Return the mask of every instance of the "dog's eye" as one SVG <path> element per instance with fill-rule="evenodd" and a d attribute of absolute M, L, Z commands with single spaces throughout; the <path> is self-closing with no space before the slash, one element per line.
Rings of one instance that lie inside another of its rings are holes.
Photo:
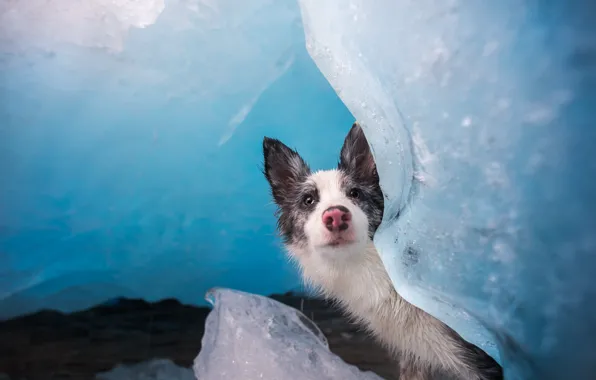
<path fill-rule="evenodd" d="M 355 188 L 353 189 L 351 189 L 348 194 L 349 194 L 349 197 L 356 199 L 360 198 L 361 194 L 360 190 L 359 190 Z"/>
<path fill-rule="evenodd" d="M 314 202 L 314 197 L 311 195 L 305 195 L 303 199 L 303 203 L 308 206 L 312 205 Z"/>

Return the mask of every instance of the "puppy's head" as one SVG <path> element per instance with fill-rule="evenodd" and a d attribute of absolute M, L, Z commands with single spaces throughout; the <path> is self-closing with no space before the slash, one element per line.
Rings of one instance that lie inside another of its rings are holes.
<path fill-rule="evenodd" d="M 289 251 L 300 259 L 310 255 L 318 255 L 321 260 L 344 260 L 353 255 L 361 254 L 371 240 L 381 222 L 383 214 L 383 195 L 379 185 L 379 179 L 375 163 L 367 141 L 359 124 L 354 124 L 344 141 L 337 169 L 313 172 L 296 151 L 291 149 L 278 140 L 265 137 L 263 142 L 264 162 L 264 173 L 270 185 L 273 198 L 278 207 L 278 229 Z"/>

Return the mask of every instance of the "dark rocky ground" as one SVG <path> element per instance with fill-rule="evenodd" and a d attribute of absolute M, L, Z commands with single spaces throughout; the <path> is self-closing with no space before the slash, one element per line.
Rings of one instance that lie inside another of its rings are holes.
<path fill-rule="evenodd" d="M 131 364 L 158 358 L 169 358 L 179 365 L 190 367 L 200 348 L 208 308 L 184 305 L 175 300 L 165 300 L 151 304 L 141 300 L 122 300 L 118 303 L 97 306 L 80 312 L 65 314 L 53 311 L 44 311 L 0 323 L 0 374 L 5 373 L 13 380 L 93 379 L 96 373 L 109 370 L 120 363 Z M 318 325 L 328 338 L 331 350 L 348 363 L 353 364 L 364 370 L 371 370 L 387 379 L 397 379 L 396 365 L 389 360 L 386 352 L 363 331 L 326 302 L 289 293 L 270 297 L 300 310 Z"/>

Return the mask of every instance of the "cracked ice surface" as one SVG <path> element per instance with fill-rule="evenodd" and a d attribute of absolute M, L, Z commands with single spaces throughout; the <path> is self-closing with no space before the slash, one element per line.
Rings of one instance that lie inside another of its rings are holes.
<path fill-rule="evenodd" d="M 448 323 L 468 339 L 481 346 L 505 365 L 507 379 L 588 378 L 596 369 L 592 344 L 596 335 L 593 276 L 596 271 L 596 206 L 593 195 L 596 191 L 595 131 L 594 127 L 596 26 L 591 19 L 595 6 L 579 1 L 563 2 L 502 1 L 498 2 L 358 0 L 300 0 L 309 53 L 356 118 L 361 121 L 374 151 L 386 197 L 386 216 L 375 240 L 398 292 L 410 301 Z"/>
<path fill-rule="evenodd" d="M 252 379 L 355 380 L 382 380 L 373 372 L 361 372 L 357 367 L 347 364 L 330 351 L 325 337 L 315 324 L 298 311 L 269 298 L 233 290 L 220 288 L 214 289 L 207 295 L 214 308 L 207 318 L 201 352 L 195 360 L 193 368 L 197 379 L 206 380 Z"/>

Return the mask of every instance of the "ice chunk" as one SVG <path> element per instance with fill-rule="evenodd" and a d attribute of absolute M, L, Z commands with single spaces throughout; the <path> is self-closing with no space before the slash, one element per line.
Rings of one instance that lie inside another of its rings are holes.
<path fill-rule="evenodd" d="M 185 368 L 177 365 L 169 359 L 155 359 L 150 361 L 131 365 L 120 365 L 107 372 L 100 373 L 95 376 L 96 380 L 183 380 L 196 380 L 192 370 L 189 368 Z"/>
<path fill-rule="evenodd" d="M 213 289 L 208 295 L 208 299 L 214 304 L 214 308 L 207 318 L 201 352 L 195 360 L 194 369 L 196 377 L 201 380 L 254 379 L 274 380 L 279 379 L 293 379 L 310 380 L 361 379 L 380 380 L 381 378 L 371 372 L 362 372 L 357 368 L 347 364 L 330 351 L 325 337 L 315 324 L 298 311 L 269 298 L 228 289 Z"/>
<path fill-rule="evenodd" d="M 595 283 L 596 253 L 596 175 L 594 112 L 596 108 L 594 50 L 596 24 L 590 19 L 596 10 L 594 3 L 577 1 L 544 2 L 524 1 L 479 2 L 443 1 L 300 0 L 309 53 L 350 110 L 361 122 L 374 150 L 386 199 L 385 218 L 375 240 L 397 290 L 405 298 L 448 323 L 468 339 L 481 346 L 504 364 L 507 379 L 590 378 L 596 369 L 592 346 L 596 331 Z"/>

